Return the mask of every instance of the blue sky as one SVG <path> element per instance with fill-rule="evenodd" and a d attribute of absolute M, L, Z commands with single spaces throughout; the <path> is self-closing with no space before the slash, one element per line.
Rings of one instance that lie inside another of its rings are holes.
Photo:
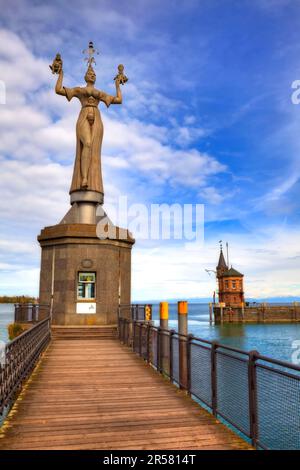
<path fill-rule="evenodd" d="M 85 68 L 81 52 L 91 39 L 100 51 L 96 68 L 98 88 L 113 94 L 113 79 L 118 63 L 123 63 L 130 80 L 123 89 L 124 97 L 123 105 L 101 110 L 105 128 L 103 148 L 103 166 L 106 201 L 111 204 L 121 195 L 127 194 L 130 202 L 157 203 L 205 203 L 205 246 L 175 241 L 164 242 L 137 241 L 133 254 L 133 298 L 138 299 L 177 297 L 208 297 L 215 288 L 214 279 L 204 271 L 215 266 L 220 238 L 229 242 L 231 262 L 245 274 L 246 294 L 250 297 L 300 295 L 299 244 L 300 107 L 291 103 L 291 83 L 300 77 L 300 0 L 181 0 L 82 1 L 64 2 L 14 1 L 2 3 L 0 25 L 0 78 L 7 87 L 6 104 L 0 105 L 0 217 L 0 293 L 38 293 L 39 251 L 36 236 L 43 226 L 57 224 L 69 207 L 68 195 L 75 149 L 75 124 L 79 108 L 78 102 L 69 103 L 53 91 L 54 79 L 48 67 L 57 51 L 63 55 L 66 86 L 82 85 Z"/>

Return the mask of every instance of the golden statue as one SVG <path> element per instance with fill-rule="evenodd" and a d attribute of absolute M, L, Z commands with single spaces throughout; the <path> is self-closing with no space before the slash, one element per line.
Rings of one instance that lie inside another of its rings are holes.
<path fill-rule="evenodd" d="M 95 88 L 96 75 L 92 65 L 95 61 L 93 55 L 96 51 L 93 46 L 93 42 L 90 42 L 88 51 L 89 57 L 87 60 L 88 66 L 85 76 L 86 86 L 70 88 L 63 86 L 63 70 L 61 56 L 58 54 L 50 67 L 53 73 L 57 73 L 58 77 L 55 89 L 56 93 L 66 97 L 69 101 L 74 97 L 78 98 L 81 103 L 81 109 L 76 126 L 76 156 L 70 194 L 79 191 L 91 191 L 99 193 L 103 200 L 103 187 L 101 167 L 101 149 L 103 137 L 103 124 L 98 106 L 101 101 L 108 107 L 112 104 L 122 104 L 122 96 L 120 85 L 125 83 L 127 79 L 123 73 L 124 66 L 118 69 L 119 74 L 115 77 L 116 95 L 115 97 Z"/>

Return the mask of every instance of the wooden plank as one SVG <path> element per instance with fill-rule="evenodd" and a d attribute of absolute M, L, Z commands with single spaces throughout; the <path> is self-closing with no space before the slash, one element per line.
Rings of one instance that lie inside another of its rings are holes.
<path fill-rule="evenodd" d="M 114 339 L 66 339 L 60 338 L 53 340 L 40 363 L 19 397 L 0 432 L 0 449 L 181 449 L 244 449 L 249 448 L 248 444 L 216 420 L 181 391 L 171 384 L 127 348 Z"/>

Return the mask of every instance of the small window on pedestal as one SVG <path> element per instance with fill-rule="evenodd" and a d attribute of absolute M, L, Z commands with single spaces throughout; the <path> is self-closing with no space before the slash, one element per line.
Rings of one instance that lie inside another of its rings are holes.
<path fill-rule="evenodd" d="M 82 300 L 86 300 L 95 299 L 95 291 L 96 277 L 96 273 L 83 272 L 79 272 L 78 275 L 78 282 L 77 295 L 78 299 Z"/>

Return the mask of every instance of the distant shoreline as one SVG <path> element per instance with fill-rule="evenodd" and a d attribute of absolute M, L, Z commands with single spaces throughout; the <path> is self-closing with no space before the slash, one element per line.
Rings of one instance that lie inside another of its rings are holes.
<path fill-rule="evenodd" d="M 37 299 L 33 297 L 23 295 L 21 296 L 0 296 L 0 304 L 6 304 L 25 303 L 36 303 L 37 301 Z"/>

